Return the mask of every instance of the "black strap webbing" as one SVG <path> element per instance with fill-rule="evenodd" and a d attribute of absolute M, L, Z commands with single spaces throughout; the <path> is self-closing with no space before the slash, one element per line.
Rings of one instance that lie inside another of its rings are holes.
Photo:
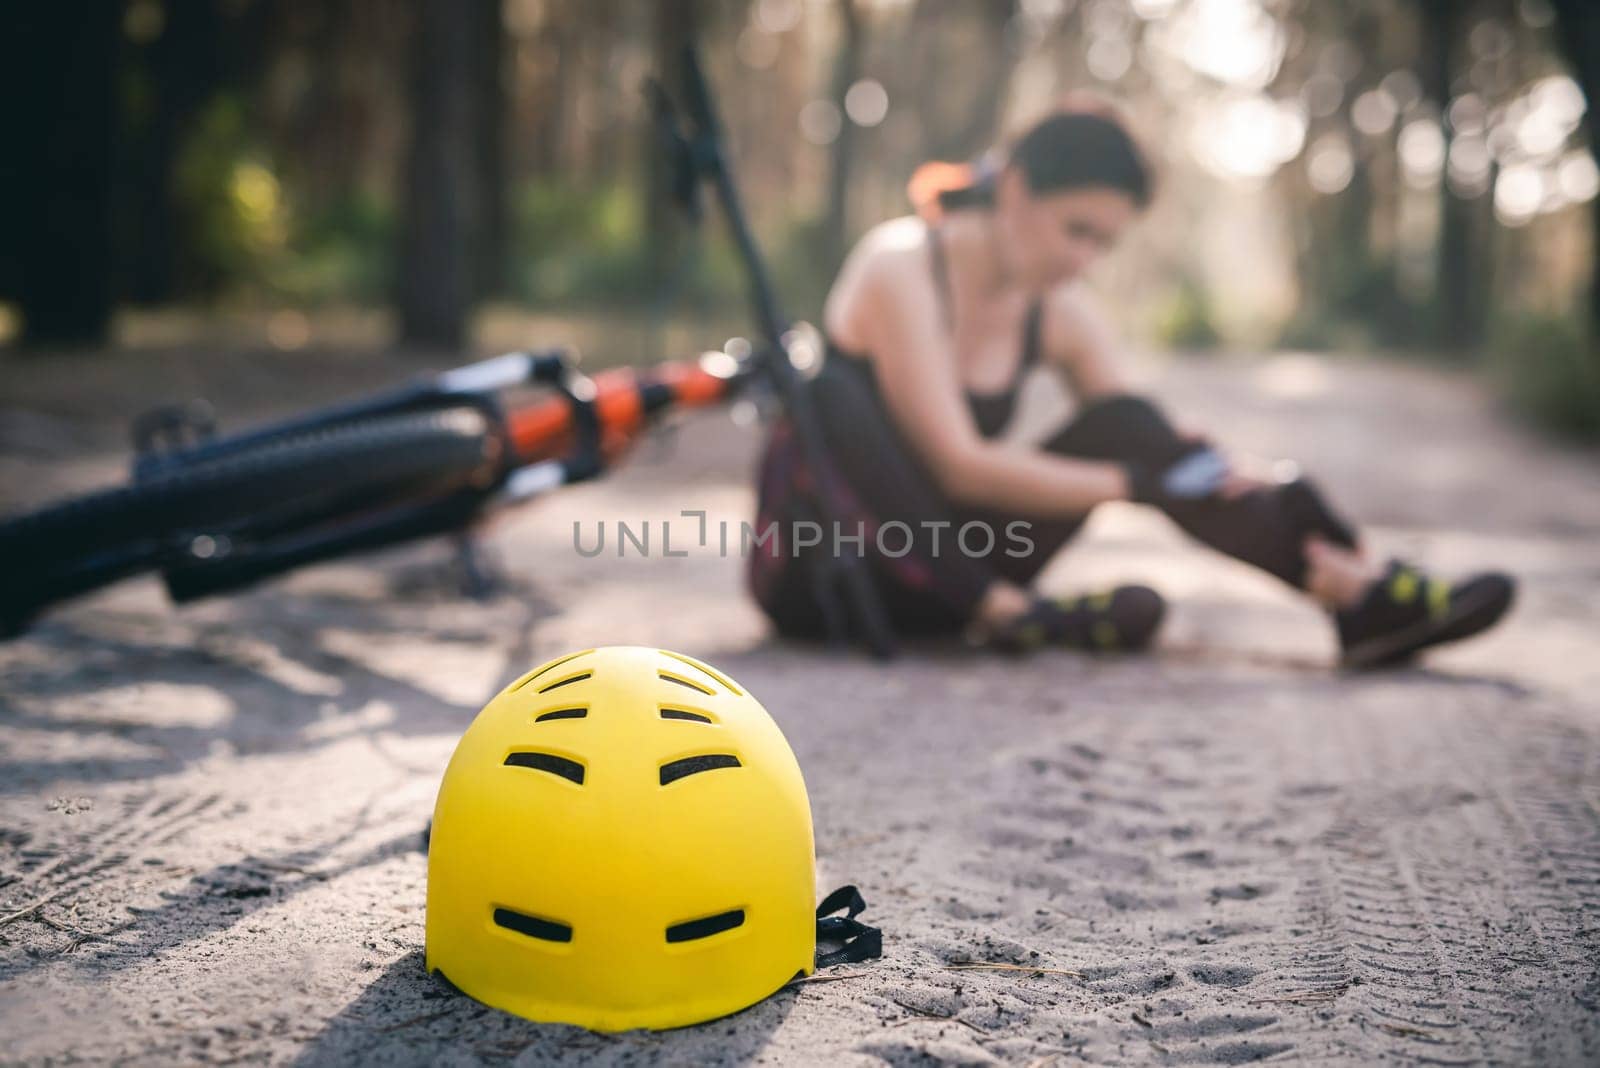
<path fill-rule="evenodd" d="M 816 953 L 816 967 L 820 969 L 846 963 L 856 963 L 882 956 L 882 937 L 880 929 L 862 923 L 855 918 L 868 907 L 855 885 L 846 885 L 827 895 L 817 907 L 816 935 L 818 942 L 830 942 L 841 943 L 838 949 Z M 844 910 L 845 916 L 832 915 Z"/>

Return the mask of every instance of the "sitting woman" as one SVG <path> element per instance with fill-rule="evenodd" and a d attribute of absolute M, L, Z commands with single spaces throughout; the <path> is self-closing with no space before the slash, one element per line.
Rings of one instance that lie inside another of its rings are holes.
<path fill-rule="evenodd" d="M 893 625 L 903 632 L 964 632 L 975 641 L 1009 652 L 1053 644 L 1089 650 L 1135 650 L 1150 645 L 1163 614 L 1164 602 L 1152 589 L 1132 585 L 1089 596 L 1056 598 L 1033 589 L 1034 577 L 1102 501 L 1129 500 L 1158 508 L 1192 536 L 1303 591 L 1330 610 L 1346 666 L 1365 667 L 1400 662 L 1425 647 L 1474 635 L 1498 621 L 1511 603 L 1514 583 L 1502 574 L 1483 574 L 1451 586 L 1399 561 L 1373 562 L 1355 532 L 1305 479 L 1267 483 L 1230 471 L 1207 441 L 1180 433 L 1150 399 L 1128 393 L 1116 366 L 1113 337 L 1078 280 L 1134 222 L 1153 194 L 1150 168 L 1123 123 L 1108 109 L 1097 105 L 1052 113 L 1015 141 L 1000 166 L 975 169 L 930 163 L 911 184 L 920 214 L 880 224 L 861 240 L 842 267 L 823 310 L 828 359 L 809 387 L 847 514 L 845 530 L 797 538 L 800 521 L 812 519 L 813 480 L 786 422 L 775 426 L 761 464 L 757 531 L 774 531 L 750 556 L 748 577 L 755 597 L 783 635 L 814 636 L 822 631 L 829 555 L 862 550 Z M 1040 445 L 1002 440 L 1022 377 L 1038 363 L 1060 373 L 1079 401 L 1079 414 Z"/>

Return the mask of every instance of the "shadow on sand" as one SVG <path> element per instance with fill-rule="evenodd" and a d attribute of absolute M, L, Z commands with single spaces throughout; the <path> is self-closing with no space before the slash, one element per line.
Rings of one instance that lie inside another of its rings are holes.
<path fill-rule="evenodd" d="M 345 1006 L 302 1051 L 295 1066 L 449 1063 L 460 1064 L 517 1062 L 521 1064 L 563 1063 L 620 1065 L 651 1064 L 739 1065 L 755 1061 L 794 1005 L 794 989 L 787 988 L 733 1016 L 685 1028 L 661 1032 L 631 1031 L 612 1035 L 595 1033 L 571 1026 L 534 1023 L 482 1005 L 433 981 L 425 972 L 423 952 L 415 950 L 389 965 L 357 998 Z"/>
<path fill-rule="evenodd" d="M 534 589 L 508 590 L 477 625 L 444 624 L 428 610 L 460 603 L 446 566 L 415 566 L 386 569 L 391 597 L 379 598 L 269 590 L 234 599 L 224 619 L 195 631 L 187 645 L 157 634 L 146 640 L 138 625 L 101 626 L 99 621 L 45 620 L 25 640 L 42 644 L 50 655 L 12 673 L 0 702 L 0 726 L 81 737 L 99 734 L 132 742 L 147 753 L 114 757 L 94 755 L 0 761 L 0 781 L 40 789 L 57 780 L 133 781 L 178 771 L 210 754 L 221 737 L 238 753 L 307 751 L 326 743 L 308 730 L 331 699 L 344 711 L 380 701 L 394 712 L 384 731 L 404 736 L 462 730 L 486 699 L 532 664 L 531 631 L 536 620 L 553 609 Z M 329 627 L 371 641 L 411 638 L 506 650 L 506 668 L 476 703 L 460 704 L 327 647 L 319 637 Z M 232 713 L 217 725 L 144 723 L 82 711 L 60 717 L 51 714 L 51 704 L 93 697 L 110 685 L 155 683 L 214 689 L 231 703 Z M 338 693 L 322 698 L 289 685 L 264 659 L 337 680 Z M 151 630 L 170 628 L 175 621 L 163 618 Z"/>

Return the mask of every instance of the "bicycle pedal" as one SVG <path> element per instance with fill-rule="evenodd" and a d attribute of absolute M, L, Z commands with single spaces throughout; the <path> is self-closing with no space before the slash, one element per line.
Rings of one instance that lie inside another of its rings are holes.
<path fill-rule="evenodd" d="M 215 438 L 217 427 L 214 408 L 203 399 L 183 403 L 164 405 L 146 411 L 133 418 L 131 433 L 136 462 L 189 449 Z"/>

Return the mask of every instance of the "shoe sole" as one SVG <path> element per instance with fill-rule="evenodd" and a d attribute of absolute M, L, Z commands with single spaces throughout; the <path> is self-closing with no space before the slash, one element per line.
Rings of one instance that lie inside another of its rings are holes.
<path fill-rule="evenodd" d="M 1117 642 L 1110 646 L 1105 646 L 1092 639 L 1086 642 L 1067 641 L 1063 638 L 1049 639 L 1033 644 L 976 635 L 969 631 L 966 640 L 969 646 L 988 650 L 1012 657 L 1019 658 L 1049 649 L 1059 649 L 1103 657 L 1147 653 L 1154 645 L 1156 636 L 1166 616 L 1168 607 L 1165 601 L 1157 595 L 1156 606 L 1147 628 L 1136 642 L 1124 641 L 1119 631 Z M 1089 620 L 1086 625 L 1092 628 L 1101 621 L 1109 621 L 1109 616 L 1103 616 L 1101 620 Z"/>
<path fill-rule="evenodd" d="M 1340 663 L 1341 669 L 1357 671 L 1393 665 L 1406 660 L 1430 646 L 1465 638 L 1481 632 L 1496 623 L 1511 606 L 1515 590 L 1486 590 L 1477 597 L 1452 607 L 1452 611 L 1442 620 L 1423 620 L 1395 633 L 1360 643 L 1343 652 Z M 1481 614 L 1482 620 L 1473 618 Z"/>

